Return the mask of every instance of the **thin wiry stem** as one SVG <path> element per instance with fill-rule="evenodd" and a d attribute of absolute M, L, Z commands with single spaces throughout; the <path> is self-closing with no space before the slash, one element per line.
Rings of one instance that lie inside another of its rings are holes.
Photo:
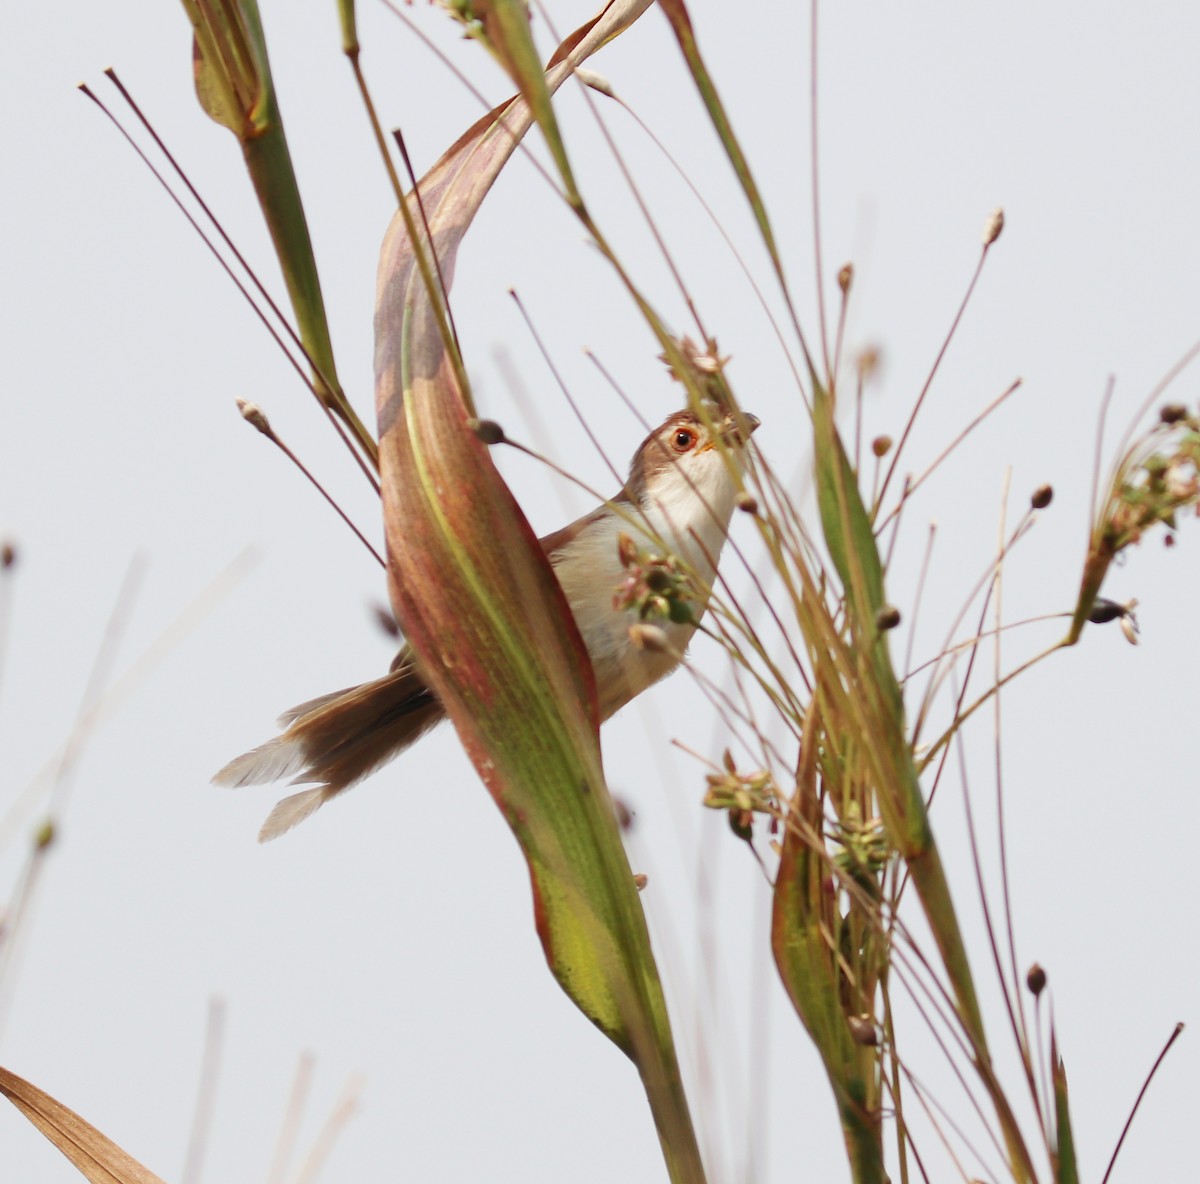
<path fill-rule="evenodd" d="M 1001 694 L 997 693 L 994 698 L 993 749 L 996 789 L 997 837 L 1003 912 L 1009 960 L 1010 987 L 1003 987 L 1003 971 L 997 969 L 1014 1028 L 1014 1035 L 1031 1097 L 1041 1126 L 1045 1129 L 1030 1053 L 1029 1032 L 1017 964 L 1014 916 L 1009 874 L 1003 775 Z M 1003 581 L 1005 566 L 1002 562 L 996 572 L 994 604 L 993 683 L 1002 677 Z M 1004 543 L 1011 469 L 1006 474 L 998 526 L 997 548 L 1002 550 Z M 1015 1004 L 1016 1016 L 1011 1016 Z"/>
<path fill-rule="evenodd" d="M 662 257 L 703 341 L 708 342 L 709 336 L 694 300 L 663 237 L 658 225 L 633 176 L 593 96 L 597 92 L 585 82 L 580 79 L 580 87 L 585 103 L 592 115 L 624 181 Z"/>
<path fill-rule="evenodd" d="M 314 1184 L 330 1154 L 336 1141 L 356 1111 L 364 1083 L 360 1076 L 354 1075 L 347 1080 L 340 1095 L 295 1178 L 295 1184 Z"/>
<path fill-rule="evenodd" d="M 806 387 L 781 327 L 762 290 L 745 259 L 701 191 L 661 140 L 629 104 L 614 93 L 611 98 L 625 109 L 670 164 L 688 188 L 724 242 L 739 269 L 747 281 L 782 351 L 802 399 L 807 407 L 808 399 Z"/>
<path fill-rule="evenodd" d="M 596 452 L 603 462 L 618 485 L 623 484 L 625 479 L 610 459 L 580 408 L 555 364 L 551 355 L 518 293 L 511 288 L 508 293 L 515 303 L 526 326 L 547 367 L 575 417 L 583 429 Z"/>
<path fill-rule="evenodd" d="M 0 539 L 0 689 L 2 689 L 6 665 L 12 611 L 14 580 L 13 575 L 17 560 L 17 549 L 10 540 Z"/>
<path fill-rule="evenodd" d="M 962 608 L 952 623 L 942 647 L 939 660 L 949 652 L 954 633 L 958 631 L 975 597 L 987 588 L 991 587 L 997 563 L 1002 563 L 1032 524 L 1031 510 L 1021 520 L 1003 551 L 995 558 L 970 592 Z M 940 672 L 936 665 L 932 673 L 913 728 L 913 746 L 917 744 L 934 696 L 948 671 Z M 983 623 L 974 635 L 977 642 Z"/>
<path fill-rule="evenodd" d="M 947 1152 L 951 1157 L 965 1184 L 972 1179 L 955 1153 L 939 1121 L 932 1113 L 935 1108 L 941 1118 L 980 1165 L 986 1165 L 986 1161 L 952 1117 L 946 1107 L 939 1103 L 931 1092 L 927 1090 L 909 1069 L 905 1066 L 902 1071 L 938 1134 Z M 997 1180 L 1008 1173 L 1002 1171 L 998 1172 L 993 1168 L 984 1172 L 989 1178 Z"/>
<path fill-rule="evenodd" d="M 54 765 L 46 810 L 46 818 L 33 837 L 26 863 L 17 885 L 0 934 L 0 1024 L 4 1017 L 14 989 L 14 968 L 37 889 L 58 830 L 61 826 L 76 769 L 84 748 L 93 733 L 96 713 L 110 684 L 120 644 L 125 634 L 145 574 L 146 560 L 144 556 L 135 556 L 128 565 L 93 663 L 70 733 Z"/>
<path fill-rule="evenodd" d="M 911 662 L 919 615 L 925 584 L 931 564 L 932 553 L 937 531 L 937 522 L 930 522 L 927 540 L 918 577 L 909 627 L 904 660 L 904 674 L 900 684 L 906 684 L 912 672 Z"/>
<path fill-rule="evenodd" d="M 450 350 L 460 381 L 466 390 L 466 384 L 460 344 L 449 294 L 449 286 L 446 281 L 440 256 L 434 246 L 434 240 L 426 208 L 402 130 L 398 127 L 391 132 L 403 162 L 429 249 L 436 278 L 436 293 L 430 292 L 431 301 L 436 297 L 436 307 L 444 312 L 449 338 L 446 343 Z"/>
<path fill-rule="evenodd" d="M 300 1128 L 314 1070 L 314 1059 L 310 1053 L 303 1053 L 299 1059 L 285 1107 L 279 1133 L 266 1179 L 266 1184 L 284 1184 L 298 1141 Z"/>
<path fill-rule="evenodd" d="M 818 67 L 818 0 L 811 0 L 810 11 L 809 93 L 810 103 L 810 148 L 812 227 L 814 251 L 814 272 L 820 339 L 827 383 L 832 391 L 835 385 L 835 373 L 831 365 L 823 285 L 825 281 L 822 245 L 820 197 L 819 102 Z"/>
<path fill-rule="evenodd" d="M 882 485 L 876 505 L 884 498 L 907 441 L 943 359 L 955 334 L 979 279 L 991 245 L 985 242 L 965 293 L 923 386 L 919 393 L 894 452 L 892 461 Z"/>
<path fill-rule="evenodd" d="M 298 373 L 305 385 L 314 395 L 367 478 L 378 493 L 378 481 L 368 464 L 378 471 L 378 451 L 376 443 L 361 423 L 343 394 L 340 399 L 351 421 L 352 436 L 347 434 L 338 416 L 321 396 L 318 388 L 295 359 L 268 318 L 199 224 L 183 204 L 164 177 L 111 112 L 84 84 L 79 89 L 95 103 L 117 128 L 165 190 L 238 288 Z M 155 129 L 112 68 L 104 72 L 117 89 L 239 265 L 288 338 L 325 390 L 333 394 L 338 388 L 315 361 L 289 319 L 280 308 Z"/>
<path fill-rule="evenodd" d="M 214 997 L 209 1002 L 202 1059 L 196 1100 L 184 1164 L 180 1179 L 182 1184 L 199 1184 L 204 1156 L 210 1139 L 220 1071 L 221 1054 L 223 1050 L 225 1019 L 225 1006 L 223 1001 Z"/>
<path fill-rule="evenodd" d="M 1023 1025 L 1018 1021 L 1005 969 L 986 887 L 970 789 L 963 736 L 960 730 L 955 737 L 954 747 L 958 758 L 963 805 L 972 864 L 975 875 L 976 887 L 989 948 L 1007 1016 L 1031 1089 L 1033 1084 L 1023 1038 Z"/>
<path fill-rule="evenodd" d="M 185 608 L 155 639 L 119 678 L 81 714 L 71 735 L 60 752 L 50 759 L 24 787 L 0 822 L 0 848 L 4 847 L 20 817 L 24 816 L 39 794 L 51 790 L 66 755 L 80 736 L 88 735 L 115 711 L 179 642 L 193 631 L 201 619 L 245 576 L 256 555 L 248 549 L 238 554 Z"/>
<path fill-rule="evenodd" d="M 961 431 L 917 478 L 909 480 L 898 502 L 886 515 L 875 529 L 878 536 L 892 519 L 898 516 L 909 499 L 933 474 L 940 466 L 968 437 L 981 424 L 1015 392 L 1021 387 L 1023 380 L 1019 378 L 994 399 L 971 421 Z"/>
<path fill-rule="evenodd" d="M 1102 1180 L 1100 1184 L 1107 1184 L 1122 1146 L 1142 1101 L 1156 1072 L 1167 1054 L 1184 1029 L 1184 1023 L 1177 1023 L 1173 1031 L 1156 1059 L 1139 1092 L 1119 1137 Z"/>

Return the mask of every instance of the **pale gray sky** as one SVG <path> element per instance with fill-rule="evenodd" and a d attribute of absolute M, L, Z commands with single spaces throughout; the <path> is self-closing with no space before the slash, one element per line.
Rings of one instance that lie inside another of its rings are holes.
<path fill-rule="evenodd" d="M 242 246 L 274 284 L 273 263 L 232 138 L 195 107 L 183 11 L 169 4 L 18 5 L 3 40 L 0 211 L 7 366 L 0 432 L 0 534 L 19 545 L 0 671 L 1 818 L 68 735 L 127 568 L 138 555 L 146 566 L 116 663 L 123 673 L 236 556 L 253 547 L 258 563 L 135 686 L 86 746 L 0 1009 L 0 1060 L 75 1108 L 169 1181 L 180 1180 L 210 998 L 227 1001 L 227 1039 L 204 1180 L 265 1180 L 297 1056 L 317 1057 L 300 1146 L 310 1144 L 349 1074 L 365 1076 L 361 1108 L 339 1140 L 323 1180 L 660 1181 L 666 1176 L 635 1072 L 572 1008 L 546 971 L 533 929 L 524 861 L 448 728 L 269 849 L 254 842 L 275 790 L 217 791 L 207 780 L 228 758 L 266 738 L 287 705 L 382 672 L 391 655 L 368 610 L 386 594 L 375 563 L 290 467 L 236 417 L 235 396 L 253 398 L 374 539 L 378 510 L 279 353 L 154 182 L 74 84 L 111 96 L 100 71 L 115 65 Z M 916 650 L 932 650 L 991 556 L 1005 466 L 1013 466 L 1014 506 L 1047 479 L 1058 497 L 1008 571 L 1010 617 L 1070 608 L 1082 559 L 1098 408 L 1108 375 L 1116 375 L 1109 447 L 1149 388 L 1200 335 L 1198 11 L 1176 4 L 967 4 L 829 5 L 821 16 L 821 159 L 825 271 L 852 258 L 858 273 L 847 340 L 883 351 L 867 430 L 897 434 L 967 285 L 986 213 L 1003 204 L 1009 221 L 934 389 L 905 465 L 917 470 L 1018 374 L 1026 386 L 910 509 L 893 596 L 904 607 L 929 517 L 940 533 Z M 1135 651 L 1110 627 L 1026 679 L 1005 701 L 1005 779 L 1020 959 L 1049 969 L 1085 1178 L 1098 1180 L 1141 1080 L 1175 1021 L 1196 1019 L 1194 622 L 1200 531 L 1188 522 L 1174 552 L 1153 541 L 1113 574 L 1108 594 L 1141 599 L 1142 645 Z M 632 863 L 650 874 L 648 905 L 714 1182 L 846 1179 L 834 1109 L 819 1067 L 765 960 L 766 887 L 721 820 L 698 809 L 704 769 L 667 745 L 673 736 L 714 757 L 725 742 L 688 675 L 677 675 L 604 729 L 609 782 L 639 813 Z M 481 408 L 597 485 L 609 480 L 540 362 L 505 290 L 517 287 L 619 467 L 642 434 L 581 353 L 593 348 L 654 420 L 678 398 L 607 269 L 531 168 L 518 160 L 490 198 L 459 259 L 456 310 Z M 344 383 L 369 419 L 375 255 L 392 203 L 343 63 L 332 2 L 263 3 L 276 79 L 317 247 Z M 695 0 L 697 33 L 764 190 L 806 326 L 814 330 L 806 11 Z M 613 108 L 609 118 L 726 353 L 741 401 L 764 421 L 759 444 L 782 472 L 807 464 L 808 428 L 780 352 L 718 238 L 638 130 Z M 751 225 L 661 16 L 654 10 L 592 63 L 671 146 L 768 285 Z M 421 170 L 479 114 L 477 104 L 382 7 L 362 4 L 365 63 L 387 123 L 402 125 Z M 1168 1059 L 1133 1129 L 1116 1180 L 1172 1179 L 1194 1114 L 1200 1055 L 1189 1032 Z M 582 102 L 568 89 L 561 100 L 587 194 L 674 327 L 688 326 Z M 79 1177 L 13 1110 L 0 1109 L 0 1167 L 5 1179 L 53 1184 Z M 581 509 L 580 496 L 523 460 L 502 464 L 539 532 Z M 956 788 L 934 814 L 987 982 Z M 507 93 L 501 75 L 434 10 L 409 10 L 497 100 Z M 987 729 L 969 755 L 976 803 L 992 817 Z M 0 899 L 7 899 L 28 847 L 5 833 Z M 591 14 L 590 2 L 551 5 L 562 33 Z M 694 662 L 719 677 L 721 655 L 699 643 Z M 1195 405 L 1197 376 L 1188 372 L 1171 397 Z M 709 984 L 698 933 L 713 947 L 720 976 Z M 696 898 L 697 860 L 710 872 L 713 900 Z M 43 796 L 19 824 L 24 836 L 46 808 Z M 514 398 L 502 353 L 525 389 Z"/>

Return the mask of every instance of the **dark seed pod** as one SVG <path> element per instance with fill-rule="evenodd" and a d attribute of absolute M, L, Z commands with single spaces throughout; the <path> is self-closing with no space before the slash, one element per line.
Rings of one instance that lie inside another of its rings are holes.
<path fill-rule="evenodd" d="M 1034 491 L 1031 497 L 1031 505 L 1034 510 L 1042 510 L 1048 507 L 1051 503 L 1053 499 L 1053 487 L 1049 484 L 1043 484 Z"/>
<path fill-rule="evenodd" d="M 622 799 L 614 796 L 613 801 L 614 811 L 620 830 L 627 833 L 633 829 L 635 818 L 634 813 Z"/>
<path fill-rule="evenodd" d="M 1048 979 L 1045 971 L 1039 964 L 1034 963 L 1027 972 L 1026 983 L 1029 990 L 1035 997 L 1039 997 L 1046 985 Z"/>
<path fill-rule="evenodd" d="M 847 1022 L 853 1039 L 857 1044 L 865 1046 L 875 1046 L 878 1042 L 878 1030 L 871 1016 L 865 1015 L 861 1016 L 849 1016 Z"/>
<path fill-rule="evenodd" d="M 503 443 L 506 438 L 503 428 L 496 421 L 488 419 L 467 419 L 467 428 L 484 444 L 490 446 Z"/>
<path fill-rule="evenodd" d="M 1093 624 L 1105 624 L 1124 617 L 1128 611 L 1126 606 L 1105 598 L 1097 597 L 1088 616 L 1089 622 Z"/>
<path fill-rule="evenodd" d="M 876 626 L 881 632 L 893 629 L 899 625 L 901 620 L 901 615 L 898 609 L 893 606 L 883 606 L 876 615 Z"/>
<path fill-rule="evenodd" d="M 753 812 L 746 810 L 730 809 L 728 815 L 730 828 L 738 838 L 748 842 L 753 839 Z"/>

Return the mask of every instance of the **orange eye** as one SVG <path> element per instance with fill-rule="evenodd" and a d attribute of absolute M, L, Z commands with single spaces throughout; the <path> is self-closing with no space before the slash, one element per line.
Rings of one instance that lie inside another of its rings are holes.
<path fill-rule="evenodd" d="M 694 446 L 697 440 L 697 434 L 692 428 L 680 428 L 674 432 L 671 438 L 671 446 L 676 452 L 681 454 L 687 452 Z"/>

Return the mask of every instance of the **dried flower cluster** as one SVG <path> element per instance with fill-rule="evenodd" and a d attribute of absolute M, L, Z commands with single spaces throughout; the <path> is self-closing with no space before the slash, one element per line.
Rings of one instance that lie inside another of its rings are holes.
<path fill-rule="evenodd" d="M 1108 556 L 1114 556 L 1127 546 L 1140 542 L 1144 532 L 1160 522 L 1170 530 L 1176 529 L 1178 512 L 1196 508 L 1200 499 L 1200 417 L 1177 405 L 1163 407 L 1158 422 L 1129 448 L 1118 466 L 1099 525 L 1098 545 Z"/>
<path fill-rule="evenodd" d="M 727 748 L 723 757 L 723 772 L 707 774 L 707 788 L 703 802 L 706 807 L 728 811 L 731 828 L 740 837 L 748 839 L 751 835 L 754 813 L 766 814 L 776 819 L 779 811 L 778 794 L 770 771 L 760 769 L 750 773 L 742 773 L 738 771 L 731 753 Z"/>
<path fill-rule="evenodd" d="M 621 533 L 618 538 L 618 555 L 626 574 L 614 594 L 613 606 L 616 611 L 635 611 L 640 621 L 668 620 L 673 623 L 695 625 L 699 622 L 693 607 L 696 597 L 693 580 L 674 556 L 657 554 L 639 547 L 629 534 Z"/>

